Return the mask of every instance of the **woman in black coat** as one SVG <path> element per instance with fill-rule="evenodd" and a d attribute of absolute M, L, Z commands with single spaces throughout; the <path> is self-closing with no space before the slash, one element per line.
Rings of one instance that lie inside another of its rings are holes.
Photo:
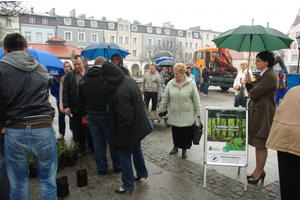
<path fill-rule="evenodd" d="M 119 189 L 115 189 L 115 193 L 124 193 L 127 191 L 131 192 L 135 189 L 134 180 L 138 180 L 141 178 L 148 178 L 148 173 L 145 164 L 141 148 L 141 140 L 153 130 L 150 124 L 147 116 L 144 110 L 144 103 L 141 96 L 139 88 L 135 80 L 128 76 L 125 76 L 121 69 L 115 65 L 109 62 L 105 62 L 102 67 L 102 76 L 109 88 L 110 97 L 107 109 L 109 113 L 109 126 L 112 142 L 112 150 L 119 151 L 122 170 L 122 177 L 123 185 Z M 137 172 L 135 177 L 133 173 L 132 162 L 131 157 L 133 156 L 134 165 Z"/>

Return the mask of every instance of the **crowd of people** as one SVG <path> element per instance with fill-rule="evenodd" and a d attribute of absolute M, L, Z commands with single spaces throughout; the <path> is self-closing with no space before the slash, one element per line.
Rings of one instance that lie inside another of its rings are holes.
<path fill-rule="evenodd" d="M 64 117 L 69 116 L 69 126 L 72 131 L 74 141 L 79 143 L 78 156 L 84 156 L 87 146 L 93 151 L 97 172 L 101 175 L 107 175 L 108 167 L 106 155 L 108 145 L 114 173 L 121 173 L 122 185 L 114 191 L 118 193 L 131 193 L 135 188 L 134 182 L 149 176 L 143 156 L 141 142 L 153 129 L 144 108 L 152 101 L 151 111 L 157 110 L 157 98 L 162 98 L 161 104 L 158 109 L 158 114 L 163 113 L 168 109 L 168 121 L 172 128 L 173 147 L 169 154 L 174 155 L 182 148 L 181 158 L 187 158 L 187 150 L 192 147 L 193 125 L 196 119 L 201 117 L 200 95 L 201 85 L 203 88 L 204 96 L 208 96 L 209 69 L 205 68 L 201 71 L 196 63 L 191 68 L 182 63 L 178 63 L 171 67 L 158 68 L 154 65 L 150 65 L 150 70 L 144 76 L 141 89 L 130 76 L 129 70 L 123 66 L 123 61 L 121 56 L 117 54 L 113 55 L 108 62 L 104 57 L 97 57 L 92 68 L 85 67 L 83 56 L 75 55 L 71 60 L 63 63 L 65 76 L 51 78 L 48 70 L 27 53 L 27 40 L 17 32 L 6 36 L 4 40 L 4 49 L 5 55 L 0 63 L 0 123 L 1 127 L 0 142 L 0 176 L 1 180 L 0 195 L 2 199 L 29 199 L 28 163 L 30 155 L 34 156 L 38 174 L 38 179 L 41 190 L 41 199 L 56 199 L 56 178 L 57 164 L 56 139 L 64 139 L 66 126 Z M 277 77 L 272 68 L 275 61 L 274 55 L 266 50 L 257 54 L 255 64 L 260 73 L 253 82 L 252 72 L 247 70 L 247 61 L 241 62 L 241 69 L 237 76 L 233 86 L 235 93 L 234 106 L 248 107 L 249 113 L 248 140 L 250 145 L 255 147 L 256 166 L 252 173 L 247 175 L 248 183 L 255 184 L 265 179 L 266 175 L 264 168 L 268 154 L 267 147 L 278 151 L 280 186 L 282 199 L 297 199 L 300 186 L 299 173 L 300 161 L 299 134 L 297 130 L 299 110 L 297 105 L 299 101 L 298 94 L 300 86 L 289 90 L 276 113 L 276 105 L 285 94 L 288 86 L 284 73 L 280 71 Z M 49 101 L 49 91 L 56 99 L 58 118 L 58 137 L 56 138 L 52 124 L 55 112 Z M 243 101 L 238 101 L 241 91 L 243 95 Z"/>

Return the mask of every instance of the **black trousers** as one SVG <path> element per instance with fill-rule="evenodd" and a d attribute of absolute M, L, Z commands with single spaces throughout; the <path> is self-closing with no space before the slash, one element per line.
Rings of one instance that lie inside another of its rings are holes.
<path fill-rule="evenodd" d="M 59 103 L 57 103 L 58 115 L 58 123 L 59 133 L 64 136 L 65 136 L 65 127 L 66 129 L 65 120 L 65 114 L 61 112 L 60 111 Z"/>
<path fill-rule="evenodd" d="M 72 112 L 73 116 L 72 118 L 73 124 L 73 140 L 76 142 L 78 142 L 82 153 L 84 153 L 86 149 L 86 142 L 85 137 L 84 126 L 82 124 L 82 118 L 80 114 L 78 113 Z"/>
<path fill-rule="evenodd" d="M 151 111 L 155 111 L 157 106 L 157 102 L 158 96 L 157 98 L 158 92 L 146 92 L 145 90 L 144 95 L 144 100 L 146 104 L 147 108 L 149 108 L 149 103 L 151 98 L 152 102 L 152 106 Z"/>
<path fill-rule="evenodd" d="M 299 200 L 300 198 L 300 156 L 284 152 L 277 151 L 278 161 L 279 172 L 280 186 L 281 196 L 281 200 Z"/>

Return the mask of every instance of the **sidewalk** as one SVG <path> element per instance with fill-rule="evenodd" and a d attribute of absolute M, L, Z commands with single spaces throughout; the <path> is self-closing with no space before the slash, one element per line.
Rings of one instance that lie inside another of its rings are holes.
<path fill-rule="evenodd" d="M 92 153 L 88 150 L 84 157 L 80 159 L 75 167 L 67 167 L 63 170 L 57 173 L 57 179 L 65 174 L 68 178 L 70 195 L 63 199 L 75 200 L 94 199 L 193 199 L 207 199 L 211 200 L 220 199 L 280 199 L 276 151 L 268 150 L 269 153 L 265 169 L 267 174 L 263 186 L 260 181 L 257 185 L 248 185 L 246 193 L 244 190 L 244 168 L 241 168 L 239 176 L 237 173 L 238 167 L 212 166 L 207 166 L 207 177 L 206 188 L 203 188 L 203 157 L 204 159 L 203 147 L 204 141 L 202 137 L 200 144 L 193 146 L 188 152 L 188 156 L 185 160 L 181 158 L 181 150 L 178 154 L 172 155 L 168 155 L 173 146 L 172 142 L 171 129 L 166 127 L 163 121 L 159 124 L 155 123 L 155 130 L 142 141 L 142 147 L 147 168 L 149 172 L 149 177 L 136 182 L 136 188 L 132 194 L 118 194 L 114 193 L 114 189 L 120 187 L 122 183 L 120 173 L 114 173 L 112 167 L 112 163 L 107 154 L 109 167 L 108 175 L 103 176 L 96 174 L 96 167 Z M 233 93 L 226 93 L 213 95 L 213 92 L 209 91 L 211 93 L 206 97 L 201 97 L 201 104 L 203 112 L 202 119 L 204 119 L 204 111 L 206 106 L 225 106 L 230 106 L 232 102 Z M 85 187 L 77 187 L 76 171 L 82 168 L 88 169 L 88 185 Z M 34 200 L 39 199 L 39 188 L 36 177 L 30 180 L 30 197 Z M 248 173 L 252 172 L 255 166 L 255 156 L 253 147 L 249 147 Z M 66 141 L 71 141 L 71 133 L 67 128 Z M 57 133 L 57 116 L 54 122 L 54 127 Z M 51 102 L 55 105 L 55 101 L 51 98 Z"/>

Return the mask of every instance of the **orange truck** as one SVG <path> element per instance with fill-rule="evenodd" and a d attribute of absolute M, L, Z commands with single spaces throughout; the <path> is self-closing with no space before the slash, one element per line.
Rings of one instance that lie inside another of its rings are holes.
<path fill-rule="evenodd" d="M 201 48 L 195 51 L 193 61 L 197 63 L 198 67 L 203 70 L 204 68 L 208 68 L 210 72 L 209 85 L 214 86 L 220 86 L 220 87 L 223 91 L 227 91 L 230 87 L 233 87 L 234 80 L 237 74 L 237 70 L 232 64 L 232 60 L 230 56 L 230 52 L 228 49 L 222 48 L 211 47 L 207 46 L 208 47 Z"/>

